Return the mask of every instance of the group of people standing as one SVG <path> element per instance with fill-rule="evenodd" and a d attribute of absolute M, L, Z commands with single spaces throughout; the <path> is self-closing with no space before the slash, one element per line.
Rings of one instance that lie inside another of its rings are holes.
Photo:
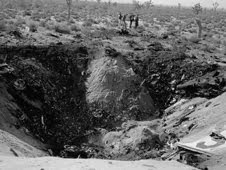
<path fill-rule="evenodd" d="M 126 21 L 128 14 L 121 15 L 123 14 L 120 12 L 119 11 L 118 20 L 119 27 L 123 26 L 123 29 L 126 30 L 127 30 L 127 25 Z M 130 16 L 129 14 L 129 19 L 130 23 L 129 27 L 132 28 L 133 21 L 135 23 L 134 28 L 137 28 L 139 25 L 139 16 L 137 13 L 136 15 L 132 14 Z"/>

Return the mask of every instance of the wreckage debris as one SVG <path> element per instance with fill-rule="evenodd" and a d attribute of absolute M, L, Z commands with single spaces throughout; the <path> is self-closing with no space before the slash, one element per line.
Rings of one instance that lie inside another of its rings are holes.
<path fill-rule="evenodd" d="M 226 142 L 226 137 L 222 135 L 221 134 L 216 132 L 212 132 L 210 135 L 210 137 L 214 138 L 216 140 L 225 140 Z"/>
<path fill-rule="evenodd" d="M 26 88 L 25 81 L 22 79 L 18 79 L 14 82 L 14 86 L 16 90 L 24 90 Z"/>
<path fill-rule="evenodd" d="M 24 38 L 21 32 L 17 29 L 16 30 L 12 30 L 8 32 L 8 34 L 13 36 L 18 39 L 20 39 Z"/>
<path fill-rule="evenodd" d="M 0 65 L 0 74 L 3 74 L 10 73 L 14 71 L 14 68 L 9 66 L 7 63 L 3 63 L 1 64 Z"/>

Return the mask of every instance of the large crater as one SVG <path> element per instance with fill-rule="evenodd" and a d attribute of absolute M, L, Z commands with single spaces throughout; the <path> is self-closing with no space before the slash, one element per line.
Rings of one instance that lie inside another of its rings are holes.
<path fill-rule="evenodd" d="M 25 127 L 37 138 L 47 145 L 53 150 L 55 155 L 59 155 L 60 151 L 64 150 L 64 145 L 76 145 L 79 147 L 85 143 L 90 143 L 90 136 L 95 136 L 97 129 L 114 130 L 124 122 L 131 120 L 152 120 L 160 117 L 164 114 L 163 110 L 170 105 L 182 97 L 202 96 L 211 98 L 216 96 L 222 92 L 223 85 L 221 81 L 216 85 L 219 89 L 212 88 L 215 85 L 207 82 L 212 78 L 208 77 L 208 81 L 201 81 L 206 79 L 205 75 L 208 73 L 213 79 L 221 75 L 217 66 L 202 62 L 187 56 L 183 53 L 178 51 L 172 51 L 165 49 L 159 43 L 151 43 L 147 49 L 141 52 L 125 53 L 123 54 L 110 47 L 105 47 L 101 48 L 97 55 L 93 55 L 88 47 L 81 45 L 72 45 L 32 46 L 0 46 L 0 58 L 2 63 L 7 63 L 8 67 L 14 68 L 12 72 L 2 74 L 2 81 L 8 92 L 14 97 L 13 101 L 21 108 L 14 114 L 18 119 L 17 128 Z M 201 94 L 196 92 L 197 88 L 202 88 Z M 199 79 L 201 83 L 191 84 Z M 214 89 L 213 93 L 205 93 L 212 89 Z M 202 86 L 202 82 L 205 82 L 205 86 Z M 215 74 L 218 70 L 219 74 Z"/>

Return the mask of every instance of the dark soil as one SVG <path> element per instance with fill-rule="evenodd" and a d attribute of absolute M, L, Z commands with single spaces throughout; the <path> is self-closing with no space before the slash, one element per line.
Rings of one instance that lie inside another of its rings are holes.
<path fill-rule="evenodd" d="M 56 46 L 40 47 L 33 47 L 29 46 L 23 47 L 1 47 L 1 55 L 4 59 L 7 55 L 6 62 L 16 70 L 11 74 L 4 75 L 5 80 L 8 85 L 8 90 L 22 109 L 28 116 L 29 120 L 23 120 L 22 124 L 26 126 L 34 134 L 45 143 L 63 145 L 73 141 L 79 136 L 83 135 L 88 128 L 92 125 L 89 118 L 89 114 L 85 100 L 85 87 L 84 82 L 85 78 L 80 74 L 87 67 L 88 59 L 87 51 L 86 47 L 65 45 L 60 46 Z M 14 86 L 14 82 L 19 79 L 25 80 L 26 88 L 23 90 L 17 90 Z"/>

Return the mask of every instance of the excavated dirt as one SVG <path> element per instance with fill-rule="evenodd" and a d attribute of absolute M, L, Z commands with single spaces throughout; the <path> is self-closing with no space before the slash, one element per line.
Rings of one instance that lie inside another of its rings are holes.
<path fill-rule="evenodd" d="M 152 99 L 146 88 L 142 84 L 142 80 L 139 76 L 135 74 L 132 68 L 129 63 L 124 56 L 119 54 L 115 56 L 110 56 L 106 55 L 93 60 L 90 64 L 88 71 L 89 76 L 86 83 L 87 88 L 87 92 L 86 98 L 88 103 L 103 110 L 106 113 L 101 113 L 98 115 L 101 120 L 102 116 L 106 117 L 107 116 L 102 114 L 107 114 L 111 117 L 107 117 L 108 121 L 108 124 L 112 124 L 115 122 L 120 126 L 123 121 L 128 120 L 147 120 L 152 118 L 156 115 L 156 110 Z M 111 120 L 112 114 L 116 119 Z M 115 127 L 115 125 L 112 126 Z"/>

